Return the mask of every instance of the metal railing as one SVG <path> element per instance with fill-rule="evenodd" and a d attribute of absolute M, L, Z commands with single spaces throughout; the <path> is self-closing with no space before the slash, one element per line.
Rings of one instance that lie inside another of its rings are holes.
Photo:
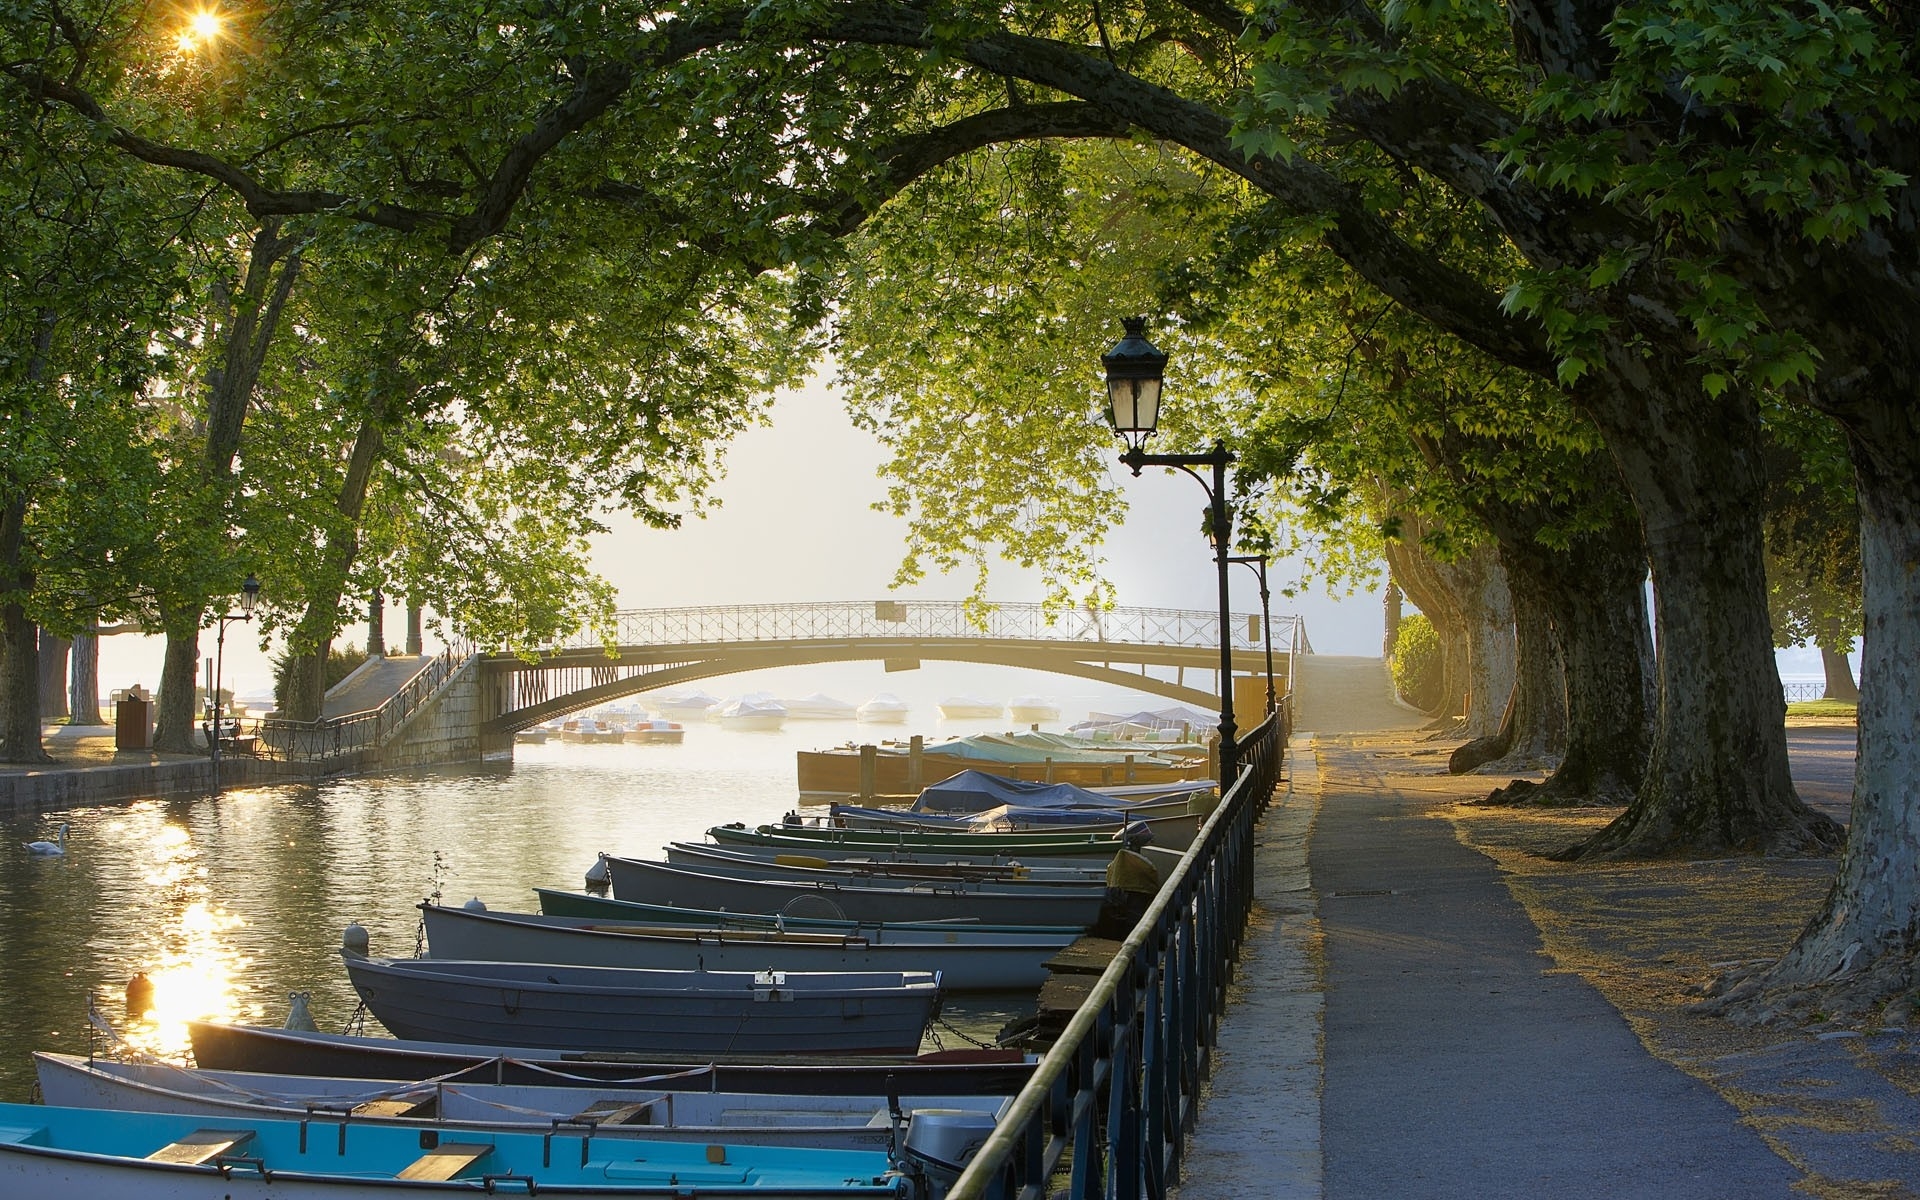
<path fill-rule="evenodd" d="M 1206 648 L 1219 646 L 1219 615 L 1215 611 L 1150 608 L 1052 611 L 1039 604 L 1006 604 L 985 608 L 960 602 L 871 601 L 629 610 L 616 613 L 612 634 L 617 646 L 685 645 L 848 638 L 1075 641 Z M 1237 649 L 1252 649 L 1264 644 L 1260 613 L 1248 613 L 1235 616 L 1229 633 Z M 548 648 L 551 652 L 601 649 L 603 642 L 596 633 L 583 633 Z M 1282 615 L 1273 618 L 1277 642 L 1295 639 L 1299 618 Z"/>
<path fill-rule="evenodd" d="M 1280 776 L 1293 705 L 1291 692 L 1243 744 L 1243 773 L 1200 832 L 1119 952 L 949 1194 L 950 1200 L 1043 1200 L 1060 1194 L 1072 1200 L 1129 1200 L 1162 1196 L 1179 1177 L 1181 1157 L 1226 1001 L 1227 989 L 1253 901 L 1254 827 Z M 1068 1186 L 1056 1191 L 1063 1162 L 1068 1170 Z"/>
<path fill-rule="evenodd" d="M 269 717 L 261 719 L 254 728 L 258 738 L 257 755 L 275 760 L 300 764 L 319 764 L 379 748 L 421 708 L 473 654 L 469 646 L 449 646 L 404 684 L 398 692 L 374 709 L 308 722 Z"/>

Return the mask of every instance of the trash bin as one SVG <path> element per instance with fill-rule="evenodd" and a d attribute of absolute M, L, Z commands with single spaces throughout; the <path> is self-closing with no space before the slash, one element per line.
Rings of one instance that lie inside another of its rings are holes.
<path fill-rule="evenodd" d="M 110 698 L 116 706 L 115 729 L 116 751 L 142 751 L 151 750 L 153 727 L 151 695 L 140 685 L 112 692 Z"/>

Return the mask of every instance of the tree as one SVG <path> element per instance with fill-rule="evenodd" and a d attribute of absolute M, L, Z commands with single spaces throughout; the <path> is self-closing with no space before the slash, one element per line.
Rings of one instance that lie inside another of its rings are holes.
<path fill-rule="evenodd" d="M 1861 718 L 1861 781 L 1848 861 L 1826 928 L 1780 976 L 1823 980 L 1880 957 L 1911 958 L 1920 921 L 1920 874 L 1899 782 L 1920 773 L 1920 697 L 1899 673 L 1920 649 L 1920 583 L 1899 566 L 1920 556 L 1920 439 L 1914 417 L 1913 254 L 1913 16 L 1904 8 L 1804 10 L 1737 0 L 1709 7 L 1584 5 L 1306 6 L 1243 11 L 1203 5 L 1112 14 L 1035 6 L 991 14 L 878 4 L 796 8 L 563 9 L 487 37 L 474 55 L 500 84 L 466 91 L 465 32 L 436 44 L 426 13 L 399 8 L 386 20 L 422 37 L 421 64 L 448 74 L 449 114 L 394 133 L 404 152 L 303 189 L 214 158 L 188 167 L 230 181 L 257 209 L 352 214 L 376 226 L 441 229 L 458 249 L 495 235 L 559 149 L 586 145 L 646 179 L 601 190 L 642 196 L 659 216 L 694 217 L 692 241 L 820 280 L 840 269 L 836 240 L 933 166 L 993 142 L 1142 133 L 1217 168 L 1406 310 L 1515 369 L 1560 382 L 1605 440 L 1639 514 L 1660 601 L 1661 706 L 1646 778 L 1634 805 L 1584 848 L 1589 855 L 1822 850 L 1840 831 L 1797 801 L 1789 779 L 1765 613 L 1760 531 L 1759 396 L 1779 388 L 1833 416 L 1847 432 L 1860 500 L 1868 640 Z M 1509 253 L 1496 269 L 1431 234 L 1465 222 L 1499 233 Z M 67 104 L 56 73 L 9 65 L 42 96 Z M 464 174 L 446 151 L 458 127 L 477 150 Z M 118 125 L 102 134 L 136 153 L 152 149 Z M 1248 221 L 1247 237 L 1263 240 L 1277 222 Z M 416 97 L 427 71 L 407 76 L 400 94 Z"/>

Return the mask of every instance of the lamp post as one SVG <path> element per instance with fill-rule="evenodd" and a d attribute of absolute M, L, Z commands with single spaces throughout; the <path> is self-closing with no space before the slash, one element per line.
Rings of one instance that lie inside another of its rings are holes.
<path fill-rule="evenodd" d="M 1277 711 L 1277 697 L 1273 661 L 1273 652 L 1271 634 L 1270 597 L 1267 572 L 1267 558 L 1263 555 L 1233 556 L 1229 561 L 1245 565 L 1256 571 L 1260 593 L 1267 682 L 1267 711 L 1270 716 Z"/>
<path fill-rule="evenodd" d="M 1226 468 L 1235 458 L 1219 440 L 1206 454 L 1148 454 L 1143 447 L 1157 427 L 1166 355 L 1145 339 L 1145 318 L 1131 317 L 1123 319 L 1125 336 L 1101 357 L 1107 380 L 1107 420 L 1127 447 L 1121 458 L 1137 478 L 1146 465 L 1178 468 L 1200 483 L 1209 499 L 1207 535 L 1215 550 L 1219 605 L 1220 667 L 1220 782 L 1223 795 L 1237 777 L 1238 751 L 1232 701 L 1232 657 L 1229 588 L 1231 521 L 1226 488 Z M 1211 467 L 1211 479 L 1197 472 L 1196 467 Z"/>
<path fill-rule="evenodd" d="M 212 722 L 209 730 L 212 790 L 216 795 L 220 788 L 220 749 L 222 737 L 221 716 L 221 681 L 223 674 L 224 636 L 227 625 L 234 621 L 250 622 L 261 586 L 256 578 L 250 573 L 242 584 L 240 613 L 223 613 L 217 618 L 218 626 L 214 679 L 212 690 Z"/>

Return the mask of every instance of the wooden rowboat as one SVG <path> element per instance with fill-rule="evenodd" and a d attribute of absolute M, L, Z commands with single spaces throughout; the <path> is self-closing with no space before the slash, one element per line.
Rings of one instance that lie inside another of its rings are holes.
<path fill-rule="evenodd" d="M 1078 933 L 965 934 L 959 929 L 874 940 L 855 934 L 798 930 L 722 930 L 467 909 L 421 904 L 429 953 L 434 957 L 675 970 L 740 971 L 775 969 L 793 972 L 938 972 L 945 990 L 1029 991 L 1046 979 L 1045 962 L 1074 941 Z"/>
<path fill-rule="evenodd" d="M 402 1038 L 562 1049 L 647 1053 L 700 1052 L 774 1056 L 790 1053 L 906 1054 L 916 1051 L 941 994 L 937 974 L 916 972 L 809 973 L 780 972 L 660 971 L 465 960 L 375 958 L 344 947 L 341 954 L 350 980 L 369 1010 L 390 1031 Z"/>
<path fill-rule="evenodd" d="M 717 1143 L 750 1140 L 755 1144 L 887 1151 L 898 1134 L 893 1117 L 922 1108 L 957 1108 L 994 1112 L 1005 1102 L 1001 1097 L 966 1095 L 793 1095 L 651 1088 L 406 1081 L 210 1070 L 154 1061 L 127 1062 L 35 1051 L 36 1076 L 43 1104 L 216 1117 L 309 1118 L 364 1125 L 397 1124 L 453 1139 L 494 1132 L 545 1132 L 591 1128 L 597 1136 Z"/>
<path fill-rule="evenodd" d="M 358 1123 L 318 1129 L 314 1120 L 198 1116 L 0 1103 L 0 1196 L 159 1200 L 308 1200 L 488 1193 L 652 1197 L 750 1193 L 761 1200 L 906 1199 L 915 1185 L 884 1153 L 864 1150 L 638 1140 L 600 1136 L 591 1128 L 543 1133 L 495 1132 L 480 1136 L 424 1141 L 418 1129 Z"/>

